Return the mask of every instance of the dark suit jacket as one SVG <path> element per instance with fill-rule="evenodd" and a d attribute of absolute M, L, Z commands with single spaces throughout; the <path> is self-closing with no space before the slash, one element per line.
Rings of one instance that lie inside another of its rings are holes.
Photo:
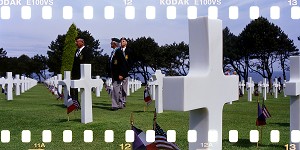
<path fill-rule="evenodd" d="M 134 61 L 132 49 L 131 49 L 127 47 L 125 49 L 125 59 L 127 63 L 127 65 L 126 63 L 127 67 L 128 73 L 130 71 L 133 65 Z"/>
<path fill-rule="evenodd" d="M 79 79 L 80 79 L 80 64 L 91 64 L 91 60 L 93 56 L 93 54 L 92 49 L 89 48 L 85 46 L 80 53 L 78 57 L 76 56 L 76 52 L 77 53 L 79 49 L 77 49 L 75 54 L 74 56 L 74 60 L 71 74 L 71 78 L 72 80 Z"/>
<path fill-rule="evenodd" d="M 109 60 L 109 65 L 110 63 L 109 68 L 110 66 L 109 72 L 111 73 L 111 77 L 112 77 L 114 81 L 120 81 L 119 79 L 119 75 L 123 76 L 123 78 L 129 77 L 128 76 L 128 70 L 127 63 L 123 54 L 122 50 L 119 47 L 117 50 L 116 48 L 114 55 Z"/>

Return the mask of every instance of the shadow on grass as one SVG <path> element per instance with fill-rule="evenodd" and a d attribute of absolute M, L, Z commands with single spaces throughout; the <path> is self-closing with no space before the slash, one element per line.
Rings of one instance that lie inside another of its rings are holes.
<path fill-rule="evenodd" d="M 137 110 L 135 111 L 131 111 L 134 113 L 153 113 L 154 111 L 145 110 L 147 111 L 141 110 Z"/>
<path fill-rule="evenodd" d="M 255 144 L 256 143 L 251 143 L 249 139 L 238 139 L 238 142 L 234 143 L 230 143 L 232 145 L 232 146 L 241 147 L 245 147 L 245 148 L 254 146 Z M 222 140 L 223 142 L 224 143 L 229 143 L 228 140 L 229 142 L 229 139 L 226 139 Z"/>
<path fill-rule="evenodd" d="M 63 104 L 52 104 L 52 105 L 63 108 L 68 108 Z"/>
<path fill-rule="evenodd" d="M 269 123 L 272 124 L 285 127 L 289 127 L 290 125 L 290 123 Z"/>
<path fill-rule="evenodd" d="M 251 143 L 249 139 L 238 139 L 238 142 L 234 143 L 229 143 L 229 141 L 228 143 L 229 139 L 225 139 L 221 141 L 224 141 L 222 142 L 230 145 L 232 145 L 234 147 L 240 147 L 247 148 L 256 147 L 257 145 L 257 143 Z M 270 144 L 268 145 L 259 143 L 258 148 L 258 149 L 261 148 L 276 149 L 280 149 L 285 147 L 282 145 Z"/>
<path fill-rule="evenodd" d="M 76 122 L 81 122 L 81 119 L 79 118 L 74 118 L 74 116 L 70 117 L 70 120 L 68 121 L 67 116 L 66 119 L 59 119 L 58 122 Z M 79 115 L 79 117 L 80 117 L 80 116 Z"/>
<path fill-rule="evenodd" d="M 94 105 L 91 107 L 96 108 L 98 108 L 106 110 L 111 110 L 111 106 L 107 107 L 109 106 L 102 106 L 96 105 L 98 106 Z"/>
<path fill-rule="evenodd" d="M 93 108 L 98 108 L 106 110 L 111 110 L 111 104 L 104 103 L 100 102 L 96 103 L 93 103 L 93 107 L 92 105 Z"/>
<path fill-rule="evenodd" d="M 94 105 L 98 105 L 107 106 L 111 106 L 111 104 L 99 102 L 95 103 L 92 104 Z"/>

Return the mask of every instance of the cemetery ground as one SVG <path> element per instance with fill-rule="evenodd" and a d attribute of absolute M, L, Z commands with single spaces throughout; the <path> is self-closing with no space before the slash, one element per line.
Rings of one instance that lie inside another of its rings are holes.
<path fill-rule="evenodd" d="M 14 100 L 7 101 L 4 94 L 0 94 L 0 130 L 10 130 L 10 143 L 4 143 L 0 142 L 0 149 L 34 149 L 37 144 L 44 145 L 46 150 L 69 149 L 89 149 L 116 150 L 121 149 L 121 144 L 127 144 L 125 140 L 125 131 L 131 129 L 130 120 L 130 114 L 133 113 L 134 121 L 134 125 L 144 131 L 152 129 L 153 119 L 153 114 L 155 102 L 153 101 L 146 112 L 144 112 L 143 87 L 128 97 L 126 109 L 115 111 L 110 111 L 111 101 L 106 91 L 103 89 L 101 93 L 101 97 L 97 98 L 93 93 L 93 122 L 86 124 L 80 123 L 80 110 L 70 113 L 70 121 L 67 120 L 66 108 L 64 106 L 62 100 L 56 100 L 56 97 L 49 92 L 44 85 L 39 84 L 19 96 L 14 96 Z M 239 101 L 235 101 L 232 105 L 228 104 L 224 104 L 223 115 L 223 149 L 235 149 L 242 150 L 257 149 L 256 143 L 250 143 L 249 131 L 258 129 L 255 124 L 257 116 L 257 97 L 253 96 L 253 102 L 247 102 L 247 95 L 244 95 Z M 278 99 L 274 99 L 272 95 L 268 95 L 265 104 L 269 111 L 272 117 L 267 119 L 267 124 L 263 128 L 263 133 L 262 140 L 259 144 L 259 149 L 273 150 L 276 149 L 280 150 L 285 149 L 285 145 L 289 143 L 289 97 L 283 97 L 283 93 L 279 93 Z M 189 113 L 185 112 L 163 111 L 165 113 L 157 114 L 157 122 L 164 131 L 171 130 L 176 130 L 176 143 L 181 150 L 188 150 L 187 133 L 189 126 Z M 114 142 L 108 144 L 104 140 L 104 134 L 105 130 L 114 130 Z M 280 139 L 279 143 L 270 143 L 270 134 L 271 130 L 279 130 L 280 134 Z M 22 130 L 31 130 L 31 141 L 28 143 L 22 143 L 21 138 Z M 51 130 L 52 134 L 52 141 L 49 143 L 43 143 L 42 138 L 42 134 L 43 130 Z M 93 130 L 93 142 L 89 143 L 84 143 L 84 130 Z M 68 143 L 63 142 L 63 130 L 72 130 L 72 142 Z M 238 142 L 234 143 L 229 142 L 229 130 L 238 130 Z M 262 102 L 262 94 L 260 94 L 260 102 Z"/>

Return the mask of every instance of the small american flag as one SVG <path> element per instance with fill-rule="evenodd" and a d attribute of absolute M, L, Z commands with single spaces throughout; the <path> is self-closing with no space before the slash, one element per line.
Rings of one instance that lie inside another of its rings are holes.
<path fill-rule="evenodd" d="M 264 114 L 265 118 L 270 118 L 271 116 L 271 115 L 264 104 L 262 106 L 262 113 Z"/>
<path fill-rule="evenodd" d="M 68 102 L 70 102 L 70 104 L 67 108 L 67 114 L 68 114 L 74 110 L 76 109 L 76 110 L 80 109 L 80 105 L 78 100 L 72 99 L 72 97 L 70 96 L 68 96 Z"/>
<path fill-rule="evenodd" d="M 174 143 L 170 142 L 167 141 L 167 136 L 166 134 L 156 122 L 155 129 L 155 143 L 157 148 L 160 149 L 176 150 L 180 150 L 178 146 Z"/>
<path fill-rule="evenodd" d="M 146 105 L 150 105 L 152 101 L 150 94 L 148 85 L 146 85 L 144 92 L 144 101 L 148 104 Z"/>

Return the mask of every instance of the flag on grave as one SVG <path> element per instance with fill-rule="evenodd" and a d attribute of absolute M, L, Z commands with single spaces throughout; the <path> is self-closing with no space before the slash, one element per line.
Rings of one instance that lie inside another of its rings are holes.
<path fill-rule="evenodd" d="M 256 103 L 258 104 L 258 116 L 256 120 L 256 126 L 266 125 L 266 117 L 265 117 L 259 104 L 260 103 Z"/>
<path fill-rule="evenodd" d="M 264 114 L 265 118 L 270 118 L 271 116 L 271 115 L 265 105 L 263 103 L 262 108 L 262 113 Z"/>
<path fill-rule="evenodd" d="M 148 85 L 145 86 L 144 95 L 144 101 L 148 104 L 146 105 L 150 105 L 152 101 L 150 94 Z"/>
<path fill-rule="evenodd" d="M 162 149 L 175 150 L 180 150 L 178 146 L 174 143 L 172 142 L 168 142 L 167 140 L 167 136 L 166 134 L 160 126 L 155 122 L 154 128 L 155 132 L 155 144 L 158 149 Z"/>
<path fill-rule="evenodd" d="M 75 100 L 70 97 L 72 96 L 68 96 L 68 101 L 67 114 L 68 114 L 74 110 L 76 109 L 76 110 L 80 109 L 80 105 L 78 100 Z"/>
<path fill-rule="evenodd" d="M 141 129 L 134 127 L 136 126 L 132 126 L 132 130 L 134 131 L 134 142 L 132 144 L 132 150 L 158 150 L 155 143 L 150 143 L 146 141 L 146 136 L 145 131 L 144 133 Z"/>

